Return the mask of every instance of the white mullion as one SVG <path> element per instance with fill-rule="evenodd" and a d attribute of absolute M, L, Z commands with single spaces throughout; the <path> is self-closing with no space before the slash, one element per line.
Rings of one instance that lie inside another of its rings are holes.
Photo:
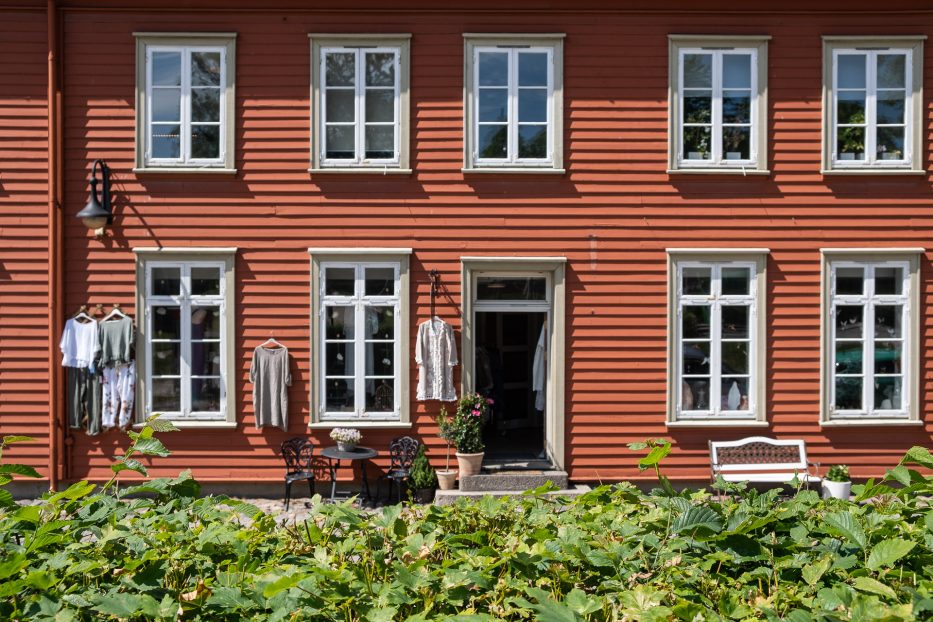
<path fill-rule="evenodd" d="M 400 123 L 401 71 L 400 62 L 401 48 L 393 49 L 395 74 L 393 99 L 394 105 L 393 130 L 394 136 L 394 156 L 393 158 L 395 162 L 401 162 L 401 121 Z"/>
<path fill-rule="evenodd" d="M 365 284 L 364 268 L 362 264 L 357 264 L 355 268 L 354 299 L 354 314 L 356 326 L 354 333 L 354 385 L 355 389 L 354 406 L 356 417 L 363 419 L 365 410 L 365 308 L 362 302 Z"/>
<path fill-rule="evenodd" d="M 355 145 L 354 164 L 360 164 L 365 158 L 365 133 L 366 127 L 365 102 L 367 90 L 365 80 L 365 50 L 358 48 L 354 48 L 355 60 L 355 114 L 356 116 L 354 125 L 355 139 L 354 143 Z"/>
<path fill-rule="evenodd" d="M 715 417 L 721 415 L 721 360 L 722 338 L 721 315 L 722 311 L 721 296 L 721 272 L 722 264 L 715 263 L 711 267 L 711 294 L 710 331 L 711 340 L 710 355 L 710 414 Z M 715 78 L 715 60 L 714 62 L 714 80 Z"/>
<path fill-rule="evenodd" d="M 722 51 L 714 51 L 712 54 L 712 61 L 711 66 L 712 74 L 711 93 L 712 97 L 711 122 L 711 148 L 712 164 L 720 164 L 722 161 L 722 147 L 723 137 L 722 114 L 722 66 L 724 61 Z"/>
<path fill-rule="evenodd" d="M 862 371 L 863 379 L 863 411 L 867 414 L 872 414 L 874 410 L 874 318 L 875 292 L 875 272 L 876 264 L 869 264 L 865 269 L 866 279 L 864 294 L 866 298 L 863 314 L 863 367 Z"/>
<path fill-rule="evenodd" d="M 191 413 L 190 386 L 190 367 L 191 353 L 190 322 L 186 322 L 184 318 L 190 318 L 190 299 L 189 295 L 190 289 L 190 269 L 188 264 L 180 265 L 181 294 L 179 302 L 180 343 L 179 351 L 181 359 L 179 367 L 180 383 L 179 391 L 180 397 L 179 409 L 181 417 L 189 417 Z"/>
<path fill-rule="evenodd" d="M 507 81 L 508 87 L 508 110 L 509 112 L 507 122 L 507 161 L 514 164 L 518 159 L 518 56 L 516 48 L 508 49 Z"/>
<path fill-rule="evenodd" d="M 877 142 L 877 73 L 878 51 L 869 51 L 866 58 L 866 83 L 865 142 L 865 164 L 875 165 L 877 156 L 876 148 Z"/>
<path fill-rule="evenodd" d="M 180 134 L 180 159 L 183 164 L 190 160 L 190 136 L 191 132 L 190 119 L 191 94 L 190 85 L 191 63 L 191 50 L 188 46 L 181 48 L 181 89 Z"/>

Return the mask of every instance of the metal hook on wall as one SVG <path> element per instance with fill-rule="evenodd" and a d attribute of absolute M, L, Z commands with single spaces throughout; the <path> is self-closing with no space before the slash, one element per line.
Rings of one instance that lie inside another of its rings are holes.
<path fill-rule="evenodd" d="M 435 314 L 435 299 L 440 286 L 440 273 L 436 268 L 429 271 L 429 277 L 431 285 L 430 298 L 430 320 L 433 321 Z"/>

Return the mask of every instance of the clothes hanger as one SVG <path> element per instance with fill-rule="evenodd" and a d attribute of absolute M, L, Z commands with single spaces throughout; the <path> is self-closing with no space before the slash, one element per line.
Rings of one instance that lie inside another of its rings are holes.
<path fill-rule="evenodd" d="M 259 347 L 269 349 L 283 348 L 287 349 L 286 347 L 275 339 L 273 332 L 270 332 L 270 337 L 266 341 L 262 343 Z M 273 346 L 270 348 L 266 346 Z"/>
<path fill-rule="evenodd" d="M 120 310 L 120 303 L 115 303 L 110 313 L 104 317 L 101 321 L 106 322 L 110 320 L 111 318 L 118 317 L 118 319 L 122 319 L 128 317 L 125 313 Z"/>
<path fill-rule="evenodd" d="M 86 323 L 90 322 L 95 321 L 91 316 L 87 314 L 88 309 L 87 305 L 82 305 L 77 312 L 72 318 L 73 319 L 81 323 Z M 81 322 L 82 319 L 85 322 Z"/>

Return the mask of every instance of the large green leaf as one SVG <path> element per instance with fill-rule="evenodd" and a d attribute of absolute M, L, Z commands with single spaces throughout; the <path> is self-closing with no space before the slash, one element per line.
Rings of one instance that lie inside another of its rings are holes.
<path fill-rule="evenodd" d="M 36 478 L 41 478 L 42 476 L 32 467 L 20 464 L 2 464 L 0 467 L 0 474 L 15 474 L 27 477 Z"/>
<path fill-rule="evenodd" d="M 164 447 L 161 441 L 154 437 L 148 438 L 141 438 L 136 441 L 134 447 L 136 451 L 143 455 L 164 457 L 168 456 L 172 453 Z"/>
<path fill-rule="evenodd" d="M 887 597 L 892 599 L 896 599 L 896 593 L 891 587 L 872 578 L 863 576 L 861 577 L 856 577 L 852 582 L 855 588 L 861 591 Z"/>
<path fill-rule="evenodd" d="M 143 476 L 147 476 L 148 472 L 145 466 L 137 460 L 130 458 L 124 458 L 119 462 L 110 466 L 114 473 L 119 473 L 128 470 L 142 474 Z"/>
<path fill-rule="evenodd" d="M 914 446 L 909 450 L 901 461 L 903 463 L 913 463 L 933 470 L 933 456 L 927 448 L 920 446 Z"/>
<path fill-rule="evenodd" d="M 719 533 L 722 528 L 722 521 L 718 514 L 710 508 L 699 506 L 694 506 L 676 518 L 672 525 L 672 531 L 678 533 L 691 532 L 704 532 Z"/>
<path fill-rule="evenodd" d="M 884 567 L 889 567 L 907 554 L 915 547 L 915 543 L 901 539 L 894 538 L 882 541 L 875 545 L 871 551 L 867 563 L 867 567 L 873 570 L 877 570 Z"/>
<path fill-rule="evenodd" d="M 824 524 L 829 528 L 830 532 L 843 536 L 851 543 L 857 545 L 860 549 L 864 549 L 867 543 L 866 535 L 862 526 L 853 514 L 846 512 L 836 512 L 828 514 L 823 517 Z"/>
<path fill-rule="evenodd" d="M 29 442 L 35 440 L 33 437 L 21 435 L 9 435 L 3 437 L 0 440 L 0 447 L 5 447 L 12 444 L 16 443 L 25 442 Z"/>

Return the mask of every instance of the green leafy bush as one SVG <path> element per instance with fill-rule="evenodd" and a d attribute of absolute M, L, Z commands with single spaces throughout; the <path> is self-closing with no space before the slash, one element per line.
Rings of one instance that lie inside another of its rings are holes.
<path fill-rule="evenodd" d="M 830 467 L 825 477 L 826 480 L 833 482 L 850 482 L 849 469 L 847 465 L 835 465 Z"/>
<path fill-rule="evenodd" d="M 437 479 L 435 471 L 428 461 L 424 444 L 419 445 L 418 453 L 412 463 L 409 475 L 410 484 L 413 489 L 422 489 L 435 488 L 437 485 Z"/>
<path fill-rule="evenodd" d="M 493 401 L 477 393 L 474 393 L 460 397 L 455 414 L 451 417 L 443 407 L 437 419 L 441 438 L 455 445 L 459 453 L 478 453 L 484 451 L 484 444 L 482 438 L 482 428 L 485 421 L 488 405 Z"/>
<path fill-rule="evenodd" d="M 223 497 L 200 497 L 200 488 L 188 473 L 121 489 L 121 497 L 82 481 L 33 505 L 0 509 L 0 619 L 99 620 L 288 620 L 363 621 L 418 620 L 667 621 L 746 620 L 843 622 L 929 620 L 933 615 L 933 511 L 929 504 L 933 481 L 909 465 L 933 468 L 930 452 L 916 446 L 883 480 L 853 487 L 858 501 L 823 500 L 807 489 L 782 499 L 777 491 L 717 497 L 705 491 L 643 493 L 630 484 L 602 486 L 575 499 L 548 499 L 545 488 L 519 497 L 437 507 L 390 506 L 375 514 L 360 513 L 347 503 L 333 505 L 314 500 L 311 520 L 283 527 L 254 507 Z M 154 437 L 143 428 L 128 461 L 159 447 L 138 440 Z"/>

